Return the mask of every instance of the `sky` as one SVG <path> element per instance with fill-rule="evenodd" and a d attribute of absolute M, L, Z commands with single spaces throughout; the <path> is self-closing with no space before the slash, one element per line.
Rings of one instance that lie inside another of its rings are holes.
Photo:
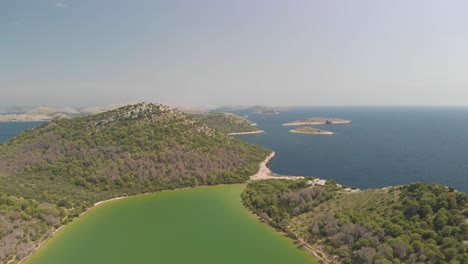
<path fill-rule="evenodd" d="M 141 101 L 190 106 L 243 105 L 359 106 L 380 105 L 468 106 L 468 0 L 443 0 L 366 0 L 341 1 L 329 0 L 146 0 L 0 0 L 0 106 L 36 106 L 40 105 L 61 106 L 92 106 L 118 104 Z"/>

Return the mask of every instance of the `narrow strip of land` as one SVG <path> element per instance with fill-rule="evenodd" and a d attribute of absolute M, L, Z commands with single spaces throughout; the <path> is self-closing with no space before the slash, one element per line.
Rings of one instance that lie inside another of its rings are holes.
<path fill-rule="evenodd" d="M 260 163 L 258 172 L 250 177 L 251 180 L 255 180 L 276 179 L 283 179 L 294 180 L 303 179 L 306 177 L 302 176 L 279 176 L 271 171 L 267 166 L 267 165 L 275 155 L 275 152 L 273 152 L 269 155 L 268 155 L 264 161 Z"/>
<path fill-rule="evenodd" d="M 249 180 L 260 180 L 279 179 L 294 180 L 305 179 L 305 176 L 279 176 L 273 172 L 267 167 L 268 163 L 272 160 L 275 155 L 275 152 L 272 152 L 266 157 L 264 161 L 259 164 L 259 170 L 256 174 L 251 176 Z M 297 243 L 298 243 L 306 250 L 312 253 L 316 257 L 323 263 L 335 263 L 330 260 L 329 256 L 315 245 L 308 244 L 305 240 L 300 237 L 296 237 L 295 239 Z M 320 185 L 322 186 L 326 184 L 326 180 L 322 179 L 314 178 L 311 177 L 311 180 L 308 181 L 309 184 L 314 185 Z M 289 237 L 283 230 L 278 230 L 285 235 Z M 262 218 L 256 215 L 252 212 L 257 218 L 261 220 Z"/>
<path fill-rule="evenodd" d="M 255 134 L 263 133 L 266 132 L 262 130 L 258 130 L 256 131 L 242 132 L 238 132 L 228 133 L 228 135 L 240 135 Z"/>

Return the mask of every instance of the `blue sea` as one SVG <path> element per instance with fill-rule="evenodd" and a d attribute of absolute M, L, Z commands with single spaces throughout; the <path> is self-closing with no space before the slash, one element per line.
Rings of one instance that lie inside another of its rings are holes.
<path fill-rule="evenodd" d="M 342 184 L 360 188 L 371 188 L 404 184 L 420 181 L 425 183 L 434 182 L 450 186 L 464 192 L 468 192 L 468 108 L 369 108 L 356 107 L 352 108 L 305 108 L 286 111 L 277 115 L 257 114 L 247 111 L 233 111 L 257 123 L 259 128 L 267 132 L 262 134 L 245 135 L 237 137 L 252 143 L 274 150 L 277 154 L 268 166 L 275 172 L 284 175 L 316 176 L 327 179 L 333 179 Z M 354 121 L 350 124 L 341 124 L 317 126 L 322 129 L 335 132 L 335 135 L 314 135 L 290 133 L 290 128 L 281 124 L 308 117 L 323 117 L 349 119 Z"/>
<path fill-rule="evenodd" d="M 10 140 L 12 138 L 25 130 L 25 129 L 29 129 L 37 126 L 44 123 L 45 122 L 0 122 L 0 143 Z"/>
<path fill-rule="evenodd" d="M 303 108 L 286 111 L 277 115 L 257 114 L 247 111 L 234 111 L 234 113 L 244 116 L 257 123 L 259 128 L 267 132 L 262 134 L 245 135 L 236 137 L 275 150 L 276 156 L 269 165 L 274 172 L 285 175 L 315 176 L 327 179 L 333 179 L 340 183 L 360 188 L 372 188 L 411 183 L 416 181 L 441 183 L 468 193 L 468 108 L 355 108 Z M 288 133 L 294 127 L 286 127 L 281 124 L 308 117 L 333 117 L 353 120 L 352 124 L 329 125 L 317 126 L 323 129 L 335 132 L 335 135 L 312 135 Z M 38 125 L 43 122 L 29 123 L 0 123 L 0 142 L 5 141 L 24 130 Z"/>

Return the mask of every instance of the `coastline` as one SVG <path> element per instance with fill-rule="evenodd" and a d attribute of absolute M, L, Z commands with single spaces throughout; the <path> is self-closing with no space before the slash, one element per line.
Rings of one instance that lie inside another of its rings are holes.
<path fill-rule="evenodd" d="M 330 263 L 334 263 L 330 259 L 328 255 L 320 249 L 315 246 L 308 243 L 302 238 L 295 234 L 289 235 L 288 230 L 279 229 L 272 226 L 269 223 L 254 212 L 248 207 L 244 205 L 245 208 L 260 221 L 265 223 L 274 228 L 278 232 L 291 239 L 296 243 L 300 244 L 303 249 L 309 252 L 323 263 L 329 264 Z M 260 180 L 279 179 L 294 180 L 305 179 L 305 176 L 278 176 L 267 167 L 268 164 L 276 154 L 273 150 L 259 165 L 259 170 L 256 174 L 251 176 L 249 180 Z M 325 186 L 326 180 L 315 178 L 308 181 L 308 184 Z"/>
<path fill-rule="evenodd" d="M 271 171 L 267 166 L 267 165 L 273 158 L 276 154 L 273 150 L 264 160 L 259 165 L 259 171 L 255 174 L 250 177 L 250 180 L 256 180 L 277 179 L 283 179 L 292 180 L 305 179 L 305 177 L 303 176 L 279 176 Z"/>
<path fill-rule="evenodd" d="M 117 197 L 106 200 L 100 201 L 96 203 L 85 211 L 80 214 L 71 221 L 68 223 L 61 226 L 53 231 L 49 237 L 48 237 L 43 241 L 29 254 L 21 260 L 18 261 L 18 264 L 22 263 L 30 257 L 43 246 L 61 230 L 76 219 L 77 219 L 86 213 L 98 206 L 105 203 L 130 197 L 132 196 L 120 196 L 122 197 Z M 147 194 L 149 193 L 145 193 L 143 194 L 138 194 L 141 195 Z"/>
<path fill-rule="evenodd" d="M 238 132 L 228 133 L 227 135 L 231 136 L 232 135 L 241 135 L 254 134 L 258 134 L 266 132 L 262 130 L 258 130 L 256 131 L 242 132 Z"/>

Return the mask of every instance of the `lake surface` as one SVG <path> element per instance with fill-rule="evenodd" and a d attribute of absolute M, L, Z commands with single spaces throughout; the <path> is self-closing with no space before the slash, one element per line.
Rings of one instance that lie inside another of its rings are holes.
<path fill-rule="evenodd" d="M 267 132 L 260 134 L 236 136 L 246 141 L 266 147 L 275 151 L 277 155 L 268 166 L 275 172 L 286 175 L 316 176 L 327 179 L 333 179 L 341 183 L 361 188 L 370 188 L 411 183 L 416 181 L 441 183 L 465 192 L 468 192 L 468 108 L 304 108 L 283 112 L 278 115 L 256 114 L 249 111 L 233 111 L 241 116 L 248 115 L 248 119 L 257 123 L 259 128 Z M 335 132 L 335 135 L 312 135 L 289 133 L 288 131 L 295 127 L 286 127 L 281 124 L 308 117 L 333 117 L 353 120 L 352 124 L 316 126 L 322 129 Z"/>
<path fill-rule="evenodd" d="M 265 224 L 260 222 L 243 207 L 239 198 L 244 185 L 223 185 L 219 186 L 171 191 L 133 197 L 102 204 L 88 212 L 61 230 L 25 263 L 30 264 L 119 263 L 218 263 L 229 264 L 248 263 L 289 264 L 316 263 L 311 254 L 298 248 L 292 241 Z"/>

